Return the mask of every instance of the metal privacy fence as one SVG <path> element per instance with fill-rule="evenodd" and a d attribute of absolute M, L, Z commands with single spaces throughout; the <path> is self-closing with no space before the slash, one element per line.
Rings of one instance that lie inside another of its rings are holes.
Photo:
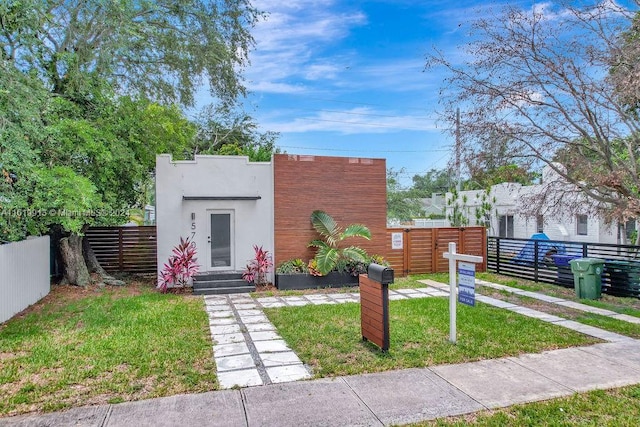
<path fill-rule="evenodd" d="M 569 263 L 572 259 L 583 258 L 598 258 L 605 261 L 602 278 L 602 291 L 609 294 L 620 296 L 640 297 L 640 247 L 631 245 L 621 245 L 543 240 L 487 237 L 487 270 L 495 273 L 512 276 L 569 287 L 574 287 L 573 274 Z"/>
<path fill-rule="evenodd" d="M 50 264 L 50 241 L 48 235 L 18 242 L 0 245 L 0 324 L 47 295 L 50 291 L 50 278 L 49 274 Z"/>
<path fill-rule="evenodd" d="M 157 235 L 155 226 L 135 226 L 133 227 L 93 227 L 88 230 L 85 235 L 103 268 L 109 272 L 148 273 L 156 273 L 157 267 L 157 249 L 156 245 Z"/>

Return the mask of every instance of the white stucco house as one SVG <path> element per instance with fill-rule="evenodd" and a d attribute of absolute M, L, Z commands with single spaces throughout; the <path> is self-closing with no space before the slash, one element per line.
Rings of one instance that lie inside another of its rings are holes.
<path fill-rule="evenodd" d="M 156 216 L 158 259 L 158 272 L 182 237 L 189 237 L 198 249 L 198 261 L 203 271 L 217 271 L 242 270 L 248 261 L 254 257 L 253 245 L 274 248 L 274 211 L 273 170 L 271 162 L 249 162 L 247 157 L 221 156 L 197 156 L 193 161 L 173 161 L 170 155 L 158 155 L 156 162 L 156 211 L 160 213 Z"/>
<path fill-rule="evenodd" d="M 469 220 L 469 225 L 479 225 L 486 221 L 489 236 L 529 239 L 534 233 L 544 233 L 552 240 L 614 244 L 626 243 L 628 235 L 635 227 L 635 222 L 619 226 L 606 224 L 604 220 L 589 213 L 589 209 L 585 208 L 584 212 L 570 213 L 568 207 L 565 214 L 557 214 L 563 210 L 561 206 L 555 206 L 553 210 L 544 205 L 533 209 L 530 205 L 537 194 L 548 191 L 549 182 L 557 182 L 560 178 L 551 168 L 545 167 L 540 184 L 526 186 L 516 183 L 503 183 L 492 186 L 488 194 L 489 201 L 492 206 L 490 213 L 478 223 L 475 213 L 487 193 L 483 190 L 461 191 L 458 198 L 458 204 L 463 210 L 464 214 Z M 447 193 L 446 210 L 448 219 L 452 213 L 452 193 Z M 570 203 L 575 194 L 567 194 L 565 200 L 556 200 L 555 203 Z M 537 210 L 536 214 L 531 213 Z"/>

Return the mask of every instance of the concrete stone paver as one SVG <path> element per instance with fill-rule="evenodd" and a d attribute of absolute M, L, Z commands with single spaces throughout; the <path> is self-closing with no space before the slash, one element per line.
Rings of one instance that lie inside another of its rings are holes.
<path fill-rule="evenodd" d="M 247 387 L 264 385 L 262 379 L 257 369 L 246 369 L 244 370 L 239 370 L 224 372 L 218 372 L 217 376 L 220 388 L 223 389 L 228 389 L 236 387 Z"/>

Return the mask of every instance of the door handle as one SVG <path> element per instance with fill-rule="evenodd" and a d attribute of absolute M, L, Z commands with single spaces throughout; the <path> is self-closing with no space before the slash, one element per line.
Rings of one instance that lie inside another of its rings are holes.
<path fill-rule="evenodd" d="M 211 243 L 211 236 L 208 236 L 208 241 L 206 242 Z"/>

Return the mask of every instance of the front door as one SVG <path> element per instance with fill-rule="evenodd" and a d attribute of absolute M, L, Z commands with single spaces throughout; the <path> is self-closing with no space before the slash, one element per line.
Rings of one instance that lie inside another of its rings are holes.
<path fill-rule="evenodd" d="M 208 240 L 209 244 L 209 270 L 235 270 L 234 260 L 234 215 L 233 211 L 209 211 L 209 219 L 210 227 Z"/>

